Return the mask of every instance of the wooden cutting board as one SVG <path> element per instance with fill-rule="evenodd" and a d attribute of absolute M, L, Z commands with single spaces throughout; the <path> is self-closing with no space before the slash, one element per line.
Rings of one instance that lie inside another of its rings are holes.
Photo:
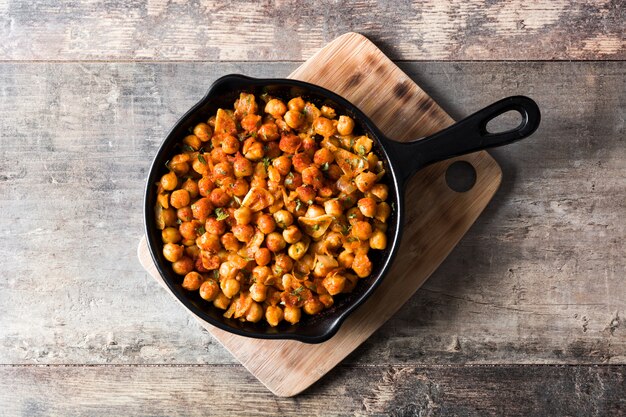
<path fill-rule="evenodd" d="M 480 214 L 495 193 L 501 181 L 501 171 L 497 163 L 484 151 L 432 165 L 418 172 L 406 187 L 406 221 L 402 242 L 394 264 L 381 285 L 369 299 L 347 319 L 337 334 L 327 342 L 311 345 L 295 341 L 261 340 L 237 336 L 214 327 L 198 318 L 200 324 L 272 392 L 279 396 L 293 396 L 304 390 L 329 371 L 363 342 L 392 316 L 414 293 L 443 261 Z M 368 115 L 388 137 L 401 141 L 416 139 L 436 132 L 454 122 L 440 107 L 369 40 L 357 33 L 347 33 L 331 42 L 292 73 L 289 77 L 314 83 L 331 90 L 346 98 Z M 446 185 L 445 174 L 450 164 L 458 159 L 471 163 L 476 172 L 476 182 L 471 190 L 461 193 L 452 190 Z M 169 291 L 154 265 L 144 238 L 138 248 L 139 259 L 146 270 Z"/>

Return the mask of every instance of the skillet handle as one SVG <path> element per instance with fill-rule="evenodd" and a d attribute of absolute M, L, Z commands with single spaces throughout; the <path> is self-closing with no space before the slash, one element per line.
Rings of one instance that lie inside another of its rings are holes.
<path fill-rule="evenodd" d="M 398 164 L 399 170 L 404 180 L 408 179 L 419 169 L 430 164 L 453 157 L 508 144 L 527 137 L 536 131 L 540 123 L 541 116 L 537 104 L 530 98 L 523 96 L 512 96 L 494 103 L 451 126 L 431 136 L 411 142 L 404 142 L 388 141 L 385 145 L 393 149 L 394 159 Z M 486 126 L 489 121 L 508 111 L 518 111 L 522 117 L 520 125 L 513 129 L 497 133 L 488 133 Z"/>

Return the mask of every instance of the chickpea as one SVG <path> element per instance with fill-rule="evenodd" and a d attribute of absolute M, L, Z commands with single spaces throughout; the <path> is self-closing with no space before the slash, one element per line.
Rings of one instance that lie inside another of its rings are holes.
<path fill-rule="evenodd" d="M 261 305 L 255 302 L 252 302 L 246 314 L 245 319 L 245 320 L 250 322 L 255 323 L 259 321 L 263 318 L 263 309 Z"/>
<path fill-rule="evenodd" d="M 311 166 L 312 162 L 308 154 L 304 153 L 298 153 L 293 156 L 292 161 L 293 167 L 298 173 L 302 173 L 305 169 Z"/>
<path fill-rule="evenodd" d="M 233 195 L 239 197 L 243 197 L 248 193 L 249 189 L 250 188 L 248 183 L 245 179 L 241 178 L 237 178 L 231 185 L 230 187 Z"/>
<path fill-rule="evenodd" d="M 374 184 L 370 189 L 369 191 L 370 195 L 368 196 L 372 196 L 374 197 L 379 201 L 385 201 L 388 197 L 388 186 L 384 184 Z"/>
<path fill-rule="evenodd" d="M 314 120 L 313 125 L 316 134 L 326 137 L 332 136 L 336 133 L 336 129 L 331 120 L 325 117 L 319 117 Z"/>
<path fill-rule="evenodd" d="M 263 144 L 261 142 L 257 141 L 251 138 L 244 141 L 243 152 L 244 156 L 248 159 L 252 161 L 257 161 L 261 160 L 264 156 Z"/>
<path fill-rule="evenodd" d="M 289 172 L 291 168 L 291 162 L 290 158 L 284 155 L 282 155 L 273 160 L 272 163 L 273 167 L 277 169 L 279 174 L 283 176 L 286 176 Z"/>
<path fill-rule="evenodd" d="M 282 180 L 281 175 L 277 169 L 272 165 L 268 166 L 267 171 L 269 181 L 274 183 L 278 183 Z"/>
<path fill-rule="evenodd" d="M 386 249 L 387 243 L 387 239 L 386 234 L 381 230 L 377 229 L 375 230 L 374 230 L 369 240 L 369 244 L 372 249 L 382 250 Z"/>
<path fill-rule="evenodd" d="M 337 130 L 340 135 L 345 136 L 352 134 L 352 132 L 354 128 L 354 121 L 351 117 L 343 115 L 340 115 L 338 121 L 337 126 Z"/>
<path fill-rule="evenodd" d="M 372 149 L 373 141 L 366 136 L 361 136 L 354 140 L 353 151 L 359 155 L 364 156 L 369 153 Z"/>
<path fill-rule="evenodd" d="M 196 229 L 202 224 L 195 220 L 187 222 L 183 222 L 179 227 L 180 234 L 184 239 L 189 240 L 195 240 L 197 236 Z"/>
<path fill-rule="evenodd" d="M 301 318 L 301 311 L 299 307 L 291 306 L 285 306 L 284 311 L 284 320 L 292 324 L 295 324 L 299 322 Z"/>
<path fill-rule="evenodd" d="M 302 179 L 304 184 L 309 185 L 316 189 L 321 189 L 324 185 L 324 179 L 322 171 L 318 168 L 314 166 L 309 166 L 302 171 Z"/>
<path fill-rule="evenodd" d="M 359 209 L 364 216 L 372 218 L 375 216 L 377 208 L 375 200 L 372 198 L 363 198 L 359 200 L 358 200 L 357 204 Z"/>
<path fill-rule="evenodd" d="M 284 316 L 283 311 L 279 306 L 273 306 L 271 305 L 266 308 L 265 317 L 270 326 L 274 327 L 278 325 L 282 321 Z"/>
<path fill-rule="evenodd" d="M 171 171 L 170 172 L 162 176 L 160 182 L 164 190 L 171 191 L 175 189 L 177 187 L 178 183 L 178 179 L 175 173 Z"/>
<path fill-rule="evenodd" d="M 291 225 L 293 224 L 294 220 L 293 216 L 289 211 L 285 210 L 280 210 L 275 213 L 274 213 L 273 217 L 277 225 L 282 228 L 285 229 Z"/>
<path fill-rule="evenodd" d="M 202 265 L 207 271 L 214 270 L 218 269 L 221 264 L 221 260 L 219 256 L 206 251 L 201 251 L 199 257 Z"/>
<path fill-rule="evenodd" d="M 177 215 L 177 211 L 176 211 L 172 208 L 167 208 L 169 209 L 164 209 L 162 210 L 160 215 L 160 219 L 165 227 L 172 226 L 176 224 Z"/>
<path fill-rule="evenodd" d="M 360 240 L 364 241 L 369 239 L 372 235 L 372 228 L 370 223 L 366 221 L 358 221 L 353 225 L 352 230 L 352 234 Z"/>
<path fill-rule="evenodd" d="M 308 155 L 312 158 L 317 150 L 319 149 L 319 146 L 317 145 L 317 141 L 314 136 L 305 136 L 302 140 L 302 145 L 301 149 Z"/>
<path fill-rule="evenodd" d="M 368 257 L 366 253 L 356 253 L 352 266 L 352 268 L 357 275 L 361 278 L 364 278 L 371 274 L 372 268 L 372 264 Z"/>
<path fill-rule="evenodd" d="M 214 209 L 214 206 L 211 201 L 207 198 L 201 198 L 191 205 L 192 210 L 194 218 L 200 221 L 205 222 Z"/>
<path fill-rule="evenodd" d="M 250 223 L 252 219 L 252 212 L 250 208 L 248 207 L 240 207 L 234 211 L 234 217 L 236 221 L 236 224 L 242 225 L 246 225 Z"/>
<path fill-rule="evenodd" d="M 221 162 L 227 159 L 227 155 L 223 150 L 221 147 L 221 142 L 215 139 L 213 140 L 214 144 L 214 149 L 211 151 L 210 156 L 211 161 L 216 164 Z M 207 160 L 204 156 L 202 157 L 206 160 Z"/>
<path fill-rule="evenodd" d="M 323 165 L 332 163 L 334 160 L 334 155 L 329 149 L 325 148 L 321 148 L 315 152 L 313 159 L 314 163 L 320 166 L 324 166 Z"/>
<path fill-rule="evenodd" d="M 202 146 L 202 142 L 197 136 L 192 134 L 187 136 L 183 139 L 183 143 L 188 146 L 192 148 L 195 152 L 196 151 Z"/>
<path fill-rule="evenodd" d="M 172 192 L 170 199 L 170 203 L 173 207 L 178 209 L 187 206 L 190 202 L 190 197 L 189 192 L 183 189 L 179 189 Z"/>
<path fill-rule="evenodd" d="M 292 191 L 296 190 L 298 187 L 302 186 L 302 179 L 301 174 L 292 172 L 289 172 L 286 176 L 285 181 L 284 179 L 284 184 L 286 188 Z"/>
<path fill-rule="evenodd" d="M 296 192 L 298 196 L 301 201 L 307 204 L 313 204 L 313 202 L 316 196 L 316 192 L 315 191 L 311 186 L 305 185 L 306 186 L 301 186 L 296 189 Z"/>
<path fill-rule="evenodd" d="M 256 221 L 257 226 L 260 231 L 265 234 L 269 234 L 275 230 L 276 224 L 274 218 L 269 214 L 264 213 L 259 215 Z"/>
<path fill-rule="evenodd" d="M 231 198 L 226 192 L 219 188 L 216 188 L 211 191 L 210 197 L 210 201 L 214 207 L 224 207 L 230 202 Z"/>
<path fill-rule="evenodd" d="M 193 132 L 195 136 L 199 138 L 202 142 L 206 142 L 209 141 L 212 135 L 212 130 L 210 126 L 208 124 L 204 123 L 198 123 L 194 128 Z"/>
<path fill-rule="evenodd" d="M 305 301 L 302 309 L 303 309 L 306 314 L 313 315 L 320 313 L 323 310 L 324 306 L 317 298 L 312 298 Z"/>
<path fill-rule="evenodd" d="M 325 117 L 329 119 L 333 119 L 336 117 L 336 113 L 335 109 L 332 108 L 325 105 L 323 105 L 320 110 L 321 110 L 321 114 Z"/>
<path fill-rule="evenodd" d="M 206 159 L 203 155 L 198 155 L 197 157 L 193 159 L 192 164 L 192 169 L 199 174 L 203 176 L 209 175 L 210 171 L 210 167 Z"/>
<path fill-rule="evenodd" d="M 181 189 L 186 191 L 188 192 L 191 199 L 193 199 L 197 197 L 199 193 L 199 188 L 197 182 L 190 178 L 189 178 L 182 184 Z"/>
<path fill-rule="evenodd" d="M 177 228 L 173 227 L 166 227 L 166 228 L 162 230 L 162 239 L 164 243 L 176 243 L 180 241 L 182 239 L 181 234 Z"/>
<path fill-rule="evenodd" d="M 272 141 L 270 142 L 265 142 L 263 150 L 264 148 L 265 157 L 270 158 L 268 159 L 273 159 L 281 155 L 282 152 L 281 152 L 278 141 Z"/>
<path fill-rule="evenodd" d="M 374 171 L 380 168 L 381 168 L 379 164 L 379 159 L 377 155 L 376 157 L 376 153 L 370 152 L 367 156 L 368 163 L 368 167 L 369 169 Z"/>
<path fill-rule="evenodd" d="M 390 215 L 391 213 L 391 208 L 389 204 L 385 202 L 382 202 L 377 205 L 376 210 L 375 219 L 381 221 L 379 222 L 385 223 Z"/>
<path fill-rule="evenodd" d="M 233 165 L 234 173 L 237 178 L 241 178 L 252 175 L 254 169 L 251 161 L 244 157 L 239 153 L 238 153 L 233 161 Z"/>
<path fill-rule="evenodd" d="M 201 250 L 213 253 L 217 253 L 221 248 L 220 240 L 219 236 L 211 233 L 206 232 L 196 239 L 196 244 Z"/>
<path fill-rule="evenodd" d="M 213 279 L 208 279 L 202 283 L 199 289 L 199 293 L 200 297 L 207 301 L 214 301 L 220 293 L 220 289 L 218 283 Z"/>
<path fill-rule="evenodd" d="M 347 251 L 344 251 L 339 254 L 337 259 L 340 266 L 347 269 L 347 268 L 351 268 L 355 256 L 352 252 L 345 250 Z"/>
<path fill-rule="evenodd" d="M 284 120 L 289 127 L 293 129 L 297 129 L 301 127 L 305 123 L 306 119 L 304 114 L 298 111 L 290 110 L 284 114 Z"/>
<path fill-rule="evenodd" d="M 289 110 L 300 112 L 304 111 L 305 104 L 304 100 L 300 97 L 296 97 L 289 100 L 288 105 Z"/>
<path fill-rule="evenodd" d="M 327 291 L 331 295 L 335 295 L 340 293 L 344 290 L 346 282 L 346 278 L 340 275 L 329 275 L 323 279 L 322 284 Z"/>
<path fill-rule="evenodd" d="M 267 102 L 265 108 L 265 112 L 270 114 L 273 117 L 277 119 L 282 117 L 286 113 L 287 107 L 282 100 L 278 99 L 272 99 Z"/>
<path fill-rule="evenodd" d="M 230 252 L 236 252 L 240 249 L 240 245 L 238 240 L 234 235 L 233 233 L 229 232 L 225 234 L 220 238 L 220 241 L 225 250 L 229 251 Z"/>
<path fill-rule="evenodd" d="M 214 217 L 210 217 L 206 220 L 205 227 L 205 231 L 212 234 L 217 235 L 219 236 L 224 234 L 226 231 L 226 225 L 223 221 L 219 221 Z"/>
<path fill-rule="evenodd" d="M 209 196 L 211 191 L 215 188 L 215 186 L 213 182 L 210 178 L 206 177 L 202 177 L 198 182 L 198 190 L 200 195 L 204 197 L 208 197 Z"/>
<path fill-rule="evenodd" d="M 190 158 L 189 154 L 181 154 L 173 156 L 168 165 L 169 169 L 175 172 L 177 176 L 182 176 L 188 173 L 189 169 L 189 164 Z"/>
<path fill-rule="evenodd" d="M 284 239 L 280 233 L 276 232 L 272 232 L 266 236 L 266 245 L 269 250 L 275 253 L 282 251 L 286 247 L 286 243 Z"/>
<path fill-rule="evenodd" d="M 229 306 L 231 301 L 230 298 L 226 297 L 222 292 L 220 292 L 213 302 L 213 305 L 217 308 L 224 310 L 226 310 Z"/>
<path fill-rule="evenodd" d="M 342 245 L 343 236 L 341 233 L 337 232 L 329 232 L 324 240 L 327 249 L 331 251 L 335 251 L 341 247 Z"/>
<path fill-rule="evenodd" d="M 258 136 L 262 141 L 267 142 L 277 140 L 280 136 L 277 125 L 272 122 L 270 123 L 266 123 L 261 126 L 258 131 Z"/>
<path fill-rule="evenodd" d="M 178 275 L 186 275 L 193 271 L 194 264 L 193 260 L 189 257 L 183 256 L 179 260 L 172 263 L 172 268 L 174 272 Z"/>
<path fill-rule="evenodd" d="M 221 145 L 222 149 L 226 154 L 231 155 L 237 153 L 239 150 L 240 144 L 239 140 L 235 137 L 231 135 L 228 135 L 224 137 Z"/>
<path fill-rule="evenodd" d="M 226 279 L 221 282 L 220 287 L 222 291 L 226 297 L 231 298 L 237 294 L 239 292 L 240 288 L 240 283 L 235 279 Z"/>
<path fill-rule="evenodd" d="M 303 257 L 306 253 L 307 248 L 306 243 L 302 241 L 298 241 L 290 246 L 288 249 L 288 254 L 291 258 L 295 260 L 299 260 L 303 258 Z"/>
<path fill-rule="evenodd" d="M 275 265 L 283 271 L 291 271 L 293 268 L 293 261 L 287 254 L 283 253 L 278 253 L 275 257 Z"/>
<path fill-rule="evenodd" d="M 265 266 L 269 264 L 271 260 L 271 252 L 266 248 L 260 248 L 260 249 L 256 251 L 254 256 L 256 261 L 257 265 L 261 266 Z"/>
<path fill-rule="evenodd" d="M 343 213 L 343 207 L 341 203 L 337 200 L 335 199 L 331 199 L 333 200 L 328 200 L 324 202 L 324 210 L 326 214 L 337 217 L 342 215 Z"/>
<path fill-rule="evenodd" d="M 163 248 L 163 254 L 166 259 L 171 262 L 175 262 L 182 258 L 184 251 L 184 247 L 170 242 L 165 244 Z"/>
<path fill-rule="evenodd" d="M 376 173 L 368 172 L 361 172 L 355 179 L 355 184 L 359 190 L 364 193 L 370 190 L 374 186 L 377 179 Z"/>
<path fill-rule="evenodd" d="M 285 241 L 289 244 L 293 244 L 301 240 L 303 235 L 302 234 L 302 233 L 296 225 L 290 225 L 285 230 L 284 229 L 282 234 Z"/>
<path fill-rule="evenodd" d="M 183 280 L 182 287 L 189 291 L 194 291 L 199 289 L 201 285 L 204 280 L 202 276 L 197 272 L 193 271 L 186 274 Z"/>
<path fill-rule="evenodd" d="M 253 114 L 249 114 L 245 116 L 244 116 L 241 121 L 240 123 L 242 128 L 247 132 L 251 132 L 255 130 L 260 126 L 262 117 L 258 115 Z"/>
<path fill-rule="evenodd" d="M 232 233 L 240 242 L 245 243 L 249 242 L 252 238 L 254 234 L 254 227 L 248 224 L 244 225 L 238 224 L 232 227 Z"/>
<path fill-rule="evenodd" d="M 290 133 L 288 134 L 283 134 L 279 143 L 279 149 L 283 152 L 290 154 L 295 154 L 301 145 L 302 141 L 300 137 L 294 134 Z"/>
<path fill-rule="evenodd" d="M 320 206 L 316 205 L 310 205 L 307 210 L 305 217 L 312 218 L 318 217 L 323 215 L 325 214 L 325 210 Z"/>

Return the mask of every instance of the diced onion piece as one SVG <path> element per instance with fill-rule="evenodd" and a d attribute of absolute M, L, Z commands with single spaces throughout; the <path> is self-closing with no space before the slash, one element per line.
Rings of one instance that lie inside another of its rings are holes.
<path fill-rule="evenodd" d="M 240 206 L 249 207 L 253 211 L 260 211 L 267 207 L 271 206 L 274 202 L 274 197 L 269 191 L 262 188 L 256 187 L 252 187 L 249 191 L 244 198 Z"/>
<path fill-rule="evenodd" d="M 222 109 L 218 109 L 216 114 L 215 125 L 215 133 L 218 134 L 224 133 L 233 135 L 237 135 L 237 129 L 235 120 L 232 112 Z"/>
<path fill-rule="evenodd" d="M 300 217 L 298 218 L 298 222 L 306 234 L 310 236 L 314 239 L 318 239 L 322 237 L 329 227 L 332 222 L 333 217 L 329 215 L 322 215 L 314 218 Z"/>

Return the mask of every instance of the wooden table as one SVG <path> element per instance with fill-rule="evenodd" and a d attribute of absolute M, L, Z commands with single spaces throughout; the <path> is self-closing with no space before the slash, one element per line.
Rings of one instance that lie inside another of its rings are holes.
<path fill-rule="evenodd" d="M 341 1 L 331 4 L 280 2 L 171 2 L 156 0 L 143 4 L 118 0 L 68 5 L 58 1 L 0 1 L 0 379 L 0 414 L 9 416 L 214 415 L 405 415 L 617 415 L 626 413 L 626 69 L 625 2 L 443 2 Z M 334 37 L 353 30 L 368 36 L 456 119 L 504 96 L 524 93 L 538 101 L 543 113 L 543 125 L 533 138 L 492 152 L 504 170 L 503 184 L 491 204 L 440 268 L 399 313 L 333 371 L 297 398 L 277 398 L 256 381 L 146 274 L 134 255 L 142 230 L 142 196 L 149 164 L 168 128 L 222 74 L 240 72 L 255 76 L 285 76 Z"/>

